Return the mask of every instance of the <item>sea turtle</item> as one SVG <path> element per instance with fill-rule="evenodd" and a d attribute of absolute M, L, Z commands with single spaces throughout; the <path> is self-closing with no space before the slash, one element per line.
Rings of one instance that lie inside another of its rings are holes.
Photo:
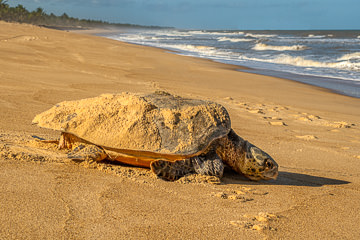
<path fill-rule="evenodd" d="M 73 150 L 68 154 L 69 159 L 80 160 L 91 159 L 97 161 L 106 159 L 136 166 L 150 167 L 153 172 L 160 178 L 173 181 L 192 173 L 222 177 L 225 163 L 237 172 L 242 174 L 252 180 L 269 179 L 276 179 L 278 172 L 278 165 L 268 154 L 237 135 L 231 128 L 230 117 L 225 108 L 219 104 L 209 101 L 184 98 L 161 91 L 149 94 L 122 93 L 118 94 L 103 94 L 98 97 L 79 100 L 62 102 L 35 117 L 32 122 L 40 127 L 61 131 L 61 136 L 58 142 L 60 149 L 68 148 Z"/>

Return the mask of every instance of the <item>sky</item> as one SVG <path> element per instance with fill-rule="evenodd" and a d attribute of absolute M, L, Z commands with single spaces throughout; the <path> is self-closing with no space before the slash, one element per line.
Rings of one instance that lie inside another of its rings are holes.
<path fill-rule="evenodd" d="M 319 30 L 336 29 L 360 29 L 360 0 L 355 0 L 7 0 L 12 7 L 21 4 L 31 11 L 41 6 L 46 13 L 53 13 L 59 16 L 65 12 L 70 16 L 81 18 L 102 20 L 110 22 L 145 25 L 168 26 L 183 29 L 210 29 L 255 30 L 310 30 L 315 29 Z"/>

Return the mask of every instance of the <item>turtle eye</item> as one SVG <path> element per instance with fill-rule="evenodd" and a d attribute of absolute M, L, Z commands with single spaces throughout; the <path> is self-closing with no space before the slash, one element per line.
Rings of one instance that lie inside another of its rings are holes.
<path fill-rule="evenodd" d="M 267 167 L 271 169 L 271 167 L 272 169 L 274 165 L 273 164 L 271 161 L 266 160 L 265 164 L 266 166 Z"/>

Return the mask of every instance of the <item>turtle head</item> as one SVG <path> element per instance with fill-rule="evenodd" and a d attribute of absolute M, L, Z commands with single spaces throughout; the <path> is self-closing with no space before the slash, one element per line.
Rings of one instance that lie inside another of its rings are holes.
<path fill-rule="evenodd" d="M 242 142 L 243 159 L 239 163 L 239 170 L 249 179 L 257 181 L 263 179 L 265 180 L 276 179 L 278 175 L 278 165 L 268 154 L 247 141 Z"/>
<path fill-rule="evenodd" d="M 230 166 L 235 171 L 244 175 L 248 178 L 252 180 L 257 181 L 263 179 L 265 180 L 276 179 L 278 175 L 278 164 L 265 152 L 260 149 L 249 142 L 240 137 L 231 129 L 227 136 L 223 138 L 219 139 L 219 146 L 216 152 L 224 162 Z"/>

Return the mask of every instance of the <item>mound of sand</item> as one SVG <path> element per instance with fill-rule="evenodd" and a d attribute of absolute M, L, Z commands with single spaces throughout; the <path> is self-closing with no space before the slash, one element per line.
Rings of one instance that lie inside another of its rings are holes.
<path fill-rule="evenodd" d="M 98 97 L 72 101 L 67 101 L 56 104 L 53 108 L 38 115 L 34 118 L 33 123 L 45 128 L 71 133 L 95 144 L 112 148 L 167 153 L 174 153 L 186 155 L 193 154 L 203 149 L 214 139 L 226 135 L 230 128 L 230 118 L 225 108 L 218 104 L 206 101 L 190 99 L 186 99 L 161 92 L 147 95 L 131 93 L 105 94 Z"/>

